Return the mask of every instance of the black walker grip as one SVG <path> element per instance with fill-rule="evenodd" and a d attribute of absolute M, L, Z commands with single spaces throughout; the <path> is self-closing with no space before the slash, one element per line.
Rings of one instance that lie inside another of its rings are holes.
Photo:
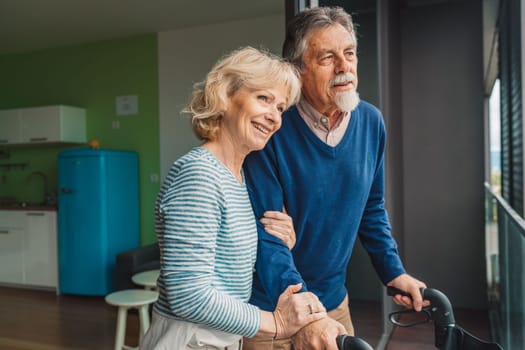
<path fill-rule="evenodd" d="M 455 324 L 452 305 L 446 295 L 440 291 L 436 289 L 430 288 L 420 288 L 422 299 L 430 301 L 432 315 L 432 319 L 436 324 L 438 326 L 447 326 Z M 392 296 L 399 294 L 412 298 L 410 294 L 394 287 L 387 286 L 387 295 Z"/>
<path fill-rule="evenodd" d="M 403 296 L 406 296 L 412 299 L 412 295 L 395 287 L 389 286 L 387 286 L 387 295 L 390 296 L 394 296 L 399 294 Z M 424 288 L 421 288 L 420 290 L 422 297 L 424 294 Z"/>
<path fill-rule="evenodd" d="M 450 340 L 451 335 L 455 328 L 455 320 L 452 306 L 446 295 L 437 289 L 429 288 L 420 288 L 422 299 L 430 301 L 430 307 L 427 309 L 430 314 L 430 319 L 434 322 L 435 344 L 438 349 L 442 349 L 447 340 Z M 394 287 L 387 287 L 387 295 L 392 296 L 399 294 L 411 297 L 409 294 Z"/>
<path fill-rule="evenodd" d="M 339 335 L 336 339 L 337 345 L 339 350 L 374 350 L 367 342 L 360 338 L 352 336 L 346 335 Z"/>

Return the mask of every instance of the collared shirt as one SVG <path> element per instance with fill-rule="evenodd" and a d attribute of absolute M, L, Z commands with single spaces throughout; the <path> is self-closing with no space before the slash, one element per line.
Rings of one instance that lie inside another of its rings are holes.
<path fill-rule="evenodd" d="M 345 112 L 340 123 L 330 130 L 328 117 L 324 116 L 316 110 L 302 97 L 297 104 L 297 108 L 301 116 L 309 127 L 322 141 L 331 146 L 335 146 L 342 140 L 347 128 L 351 117 L 351 113 Z"/>

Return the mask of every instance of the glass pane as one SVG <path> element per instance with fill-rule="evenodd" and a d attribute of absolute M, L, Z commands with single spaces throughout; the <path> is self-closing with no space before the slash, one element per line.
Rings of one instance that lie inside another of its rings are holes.
<path fill-rule="evenodd" d="M 487 279 L 490 307 L 491 323 L 494 340 L 498 341 L 505 349 L 525 349 L 525 298 L 525 221 L 499 196 L 487 189 L 486 194 L 486 239 Z"/>
<path fill-rule="evenodd" d="M 497 78 L 493 87 L 489 101 L 489 136 L 490 146 L 489 151 L 490 177 L 489 182 L 493 191 L 501 195 L 501 157 L 500 124 L 500 82 Z"/>

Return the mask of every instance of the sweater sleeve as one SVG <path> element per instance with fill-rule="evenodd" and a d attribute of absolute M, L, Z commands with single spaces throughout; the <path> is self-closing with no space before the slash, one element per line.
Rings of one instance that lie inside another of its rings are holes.
<path fill-rule="evenodd" d="M 260 313 L 258 308 L 231 296 L 216 289 L 213 284 L 213 276 L 216 271 L 216 258 L 217 236 L 220 224 L 222 199 L 220 191 L 216 185 L 218 180 L 213 178 L 208 169 L 183 168 L 175 180 L 167 190 L 159 204 L 159 210 L 163 218 L 164 231 L 161 243 L 161 264 L 164 281 L 166 297 L 172 313 L 191 322 L 203 324 L 222 331 L 249 337 L 254 336 L 260 326 Z"/>
<path fill-rule="evenodd" d="M 370 257 L 373 265 L 381 280 L 385 284 L 401 274 L 406 273 L 399 256 L 396 243 L 391 234 L 391 228 L 387 212 L 384 203 L 384 155 L 386 140 L 386 132 L 383 123 L 380 123 L 379 144 L 377 159 L 377 165 L 370 192 L 361 221 L 359 229 L 359 238 Z"/>
<path fill-rule="evenodd" d="M 278 172 L 276 168 L 276 161 L 273 155 L 273 144 L 271 140 L 262 151 L 251 153 L 245 161 L 244 168 L 248 190 L 257 222 L 258 238 L 259 236 L 257 258 L 255 265 L 256 273 L 261 284 L 273 307 L 277 306 L 277 301 L 281 293 L 290 285 L 302 283 L 302 291 L 306 291 L 306 284 L 303 280 L 294 263 L 292 253 L 282 240 L 267 233 L 259 220 L 263 217 L 265 210 L 283 211 L 283 189 L 278 177 Z"/>

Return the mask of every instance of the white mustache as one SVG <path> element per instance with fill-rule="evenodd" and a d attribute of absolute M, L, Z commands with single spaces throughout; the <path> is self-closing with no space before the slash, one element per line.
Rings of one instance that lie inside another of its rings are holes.
<path fill-rule="evenodd" d="M 341 73 L 337 75 L 332 79 L 330 81 L 330 87 L 337 85 L 345 84 L 350 83 L 354 83 L 355 85 L 355 77 L 352 73 L 348 72 L 346 73 Z"/>

